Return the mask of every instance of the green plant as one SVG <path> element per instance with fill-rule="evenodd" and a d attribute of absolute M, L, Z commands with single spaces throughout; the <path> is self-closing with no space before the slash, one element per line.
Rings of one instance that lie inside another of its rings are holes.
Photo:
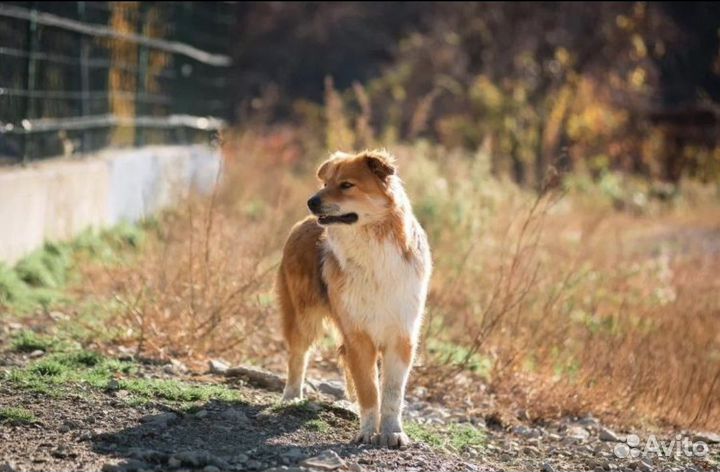
<path fill-rule="evenodd" d="M 27 409 L 16 407 L 6 407 L 4 408 L 0 408 L 0 424 L 4 423 L 15 424 L 31 424 L 37 422 L 37 419 L 33 413 Z"/>
<path fill-rule="evenodd" d="M 12 338 L 11 345 L 11 349 L 18 352 L 32 352 L 37 350 L 48 351 L 56 344 L 56 340 L 50 338 L 46 336 L 39 335 L 32 331 L 26 330 L 21 331 Z"/>

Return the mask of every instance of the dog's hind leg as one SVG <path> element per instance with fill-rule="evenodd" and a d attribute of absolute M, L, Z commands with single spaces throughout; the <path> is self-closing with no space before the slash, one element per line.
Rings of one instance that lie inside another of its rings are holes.
<path fill-rule="evenodd" d="M 322 334 L 323 330 L 323 311 L 321 307 L 308 307 L 304 304 L 294 301 L 284 276 L 280 275 L 278 279 L 278 292 L 282 314 L 284 337 L 289 351 L 287 379 L 283 394 L 283 401 L 302 399 L 303 395 L 303 385 L 311 347 Z"/>
<path fill-rule="evenodd" d="M 345 384 L 345 391 L 347 399 L 354 403 L 357 399 L 357 395 L 349 365 L 346 357 L 347 355 L 347 350 L 344 344 L 338 348 L 339 365 L 343 368 Z"/>

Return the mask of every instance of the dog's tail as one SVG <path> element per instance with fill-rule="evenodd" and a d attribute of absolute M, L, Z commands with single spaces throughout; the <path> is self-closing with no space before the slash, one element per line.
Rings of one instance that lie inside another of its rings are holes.
<path fill-rule="evenodd" d="M 356 391 L 350 370 L 347 362 L 345 358 L 346 356 L 346 349 L 344 345 L 340 345 L 338 349 L 339 363 L 343 369 L 344 373 L 346 395 L 351 402 L 355 402 L 357 397 L 356 395 Z"/>

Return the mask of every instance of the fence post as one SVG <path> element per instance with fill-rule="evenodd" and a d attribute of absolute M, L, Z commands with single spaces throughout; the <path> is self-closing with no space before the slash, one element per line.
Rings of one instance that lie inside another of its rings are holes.
<path fill-rule="evenodd" d="M 144 115 L 146 111 L 145 103 L 143 97 L 146 92 L 146 87 L 147 73 L 149 58 L 149 52 L 147 46 L 141 43 L 138 47 L 138 64 L 136 81 L 137 85 L 135 99 L 135 117 Z M 141 2 L 139 7 L 138 16 L 138 33 L 147 37 L 148 33 L 147 10 L 146 2 Z M 135 142 L 136 146 L 141 146 L 145 144 L 145 138 L 143 128 L 136 125 L 135 134 Z"/>
<path fill-rule="evenodd" d="M 34 96 L 32 96 L 35 88 L 36 76 L 36 67 L 35 56 L 37 49 L 38 37 L 37 32 L 38 28 L 36 19 L 37 13 L 36 6 L 36 2 L 31 3 L 31 17 L 28 23 L 27 36 L 26 42 L 27 46 L 28 56 L 26 72 L 26 84 L 25 119 L 29 120 L 36 117 Z M 24 132 L 23 137 L 23 142 L 22 163 L 27 164 L 34 155 L 34 145 L 31 136 L 25 128 L 23 123 Z"/>
<path fill-rule="evenodd" d="M 89 105 L 89 69 L 88 65 L 89 55 L 89 46 L 87 36 L 80 34 L 80 65 L 81 87 L 81 98 L 80 103 L 82 116 L 86 116 L 90 114 Z M 83 153 L 88 153 L 91 147 L 90 140 L 90 135 L 87 130 L 83 130 L 81 136 L 81 149 Z M 87 18 L 86 9 L 86 2 L 82 1 L 77 3 L 79 19 L 84 22 Z"/>

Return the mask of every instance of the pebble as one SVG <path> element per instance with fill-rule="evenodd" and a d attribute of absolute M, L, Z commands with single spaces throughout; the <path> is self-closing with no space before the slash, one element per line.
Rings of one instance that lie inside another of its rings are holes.
<path fill-rule="evenodd" d="M 584 428 L 580 426 L 574 425 L 568 428 L 565 434 L 567 438 L 568 437 L 581 440 L 587 439 L 590 435 L 588 431 Z"/>
<path fill-rule="evenodd" d="M 217 467 L 213 465 L 208 465 L 203 468 L 203 472 L 220 472 L 220 469 Z"/>
<path fill-rule="evenodd" d="M 586 427 L 591 426 L 597 426 L 599 425 L 599 421 L 595 418 L 590 415 L 578 420 L 578 424 L 579 424 Z"/>
<path fill-rule="evenodd" d="M 232 462 L 239 464 L 241 464 L 247 462 L 249 458 L 247 455 L 243 454 L 237 454 L 237 455 L 233 457 Z"/>
<path fill-rule="evenodd" d="M 513 428 L 512 433 L 528 438 L 536 438 L 542 436 L 542 433 L 537 429 L 533 428 L 529 428 L 521 425 L 522 426 L 517 426 Z"/>
<path fill-rule="evenodd" d="M 308 469 L 301 467 L 292 467 L 282 466 L 280 467 L 275 467 L 268 469 L 262 472 L 308 472 Z"/>
<path fill-rule="evenodd" d="M 246 423 L 250 421 L 249 420 L 245 413 L 237 409 L 233 408 L 230 408 L 223 411 L 220 415 L 222 418 L 232 422 Z"/>
<path fill-rule="evenodd" d="M 43 350 L 33 350 L 29 355 L 30 358 L 36 358 L 41 357 L 46 354 L 45 353 Z"/>
<path fill-rule="evenodd" d="M 168 466 L 172 468 L 177 468 L 181 466 L 182 465 L 182 461 L 176 457 L 174 456 L 173 456 L 169 458 L 168 462 Z"/>
<path fill-rule="evenodd" d="M 157 450 L 152 449 L 132 448 L 129 452 L 130 456 L 136 459 L 142 460 L 146 462 L 150 462 L 161 463 L 166 462 L 168 458 L 167 454 Z"/>
<path fill-rule="evenodd" d="M 603 441 L 611 441 L 616 442 L 620 441 L 619 437 L 615 432 L 610 429 L 605 427 L 601 427 L 599 430 L 599 439 Z"/>
<path fill-rule="evenodd" d="M 697 432 L 693 437 L 693 441 L 702 441 L 706 443 L 711 443 L 715 444 L 720 443 L 720 434 L 715 433 L 711 432 Z"/>
<path fill-rule="evenodd" d="M 201 410 L 200 410 L 195 413 L 195 417 L 200 418 L 204 418 L 208 416 L 208 411 L 204 409 L 203 409 Z"/>
<path fill-rule="evenodd" d="M 129 459 L 125 464 L 120 465 L 119 470 L 126 472 L 138 472 L 145 469 L 149 469 L 153 468 L 149 466 L 144 462 L 133 459 Z"/>
<path fill-rule="evenodd" d="M 543 472 L 555 472 L 555 470 L 553 466 L 549 463 L 546 462 L 545 464 L 544 462 L 542 468 Z"/>
<path fill-rule="evenodd" d="M 307 455 L 303 453 L 302 449 L 296 448 L 292 448 L 287 451 L 281 454 L 281 457 L 286 458 L 291 462 L 295 462 L 303 459 L 307 457 Z"/>
<path fill-rule="evenodd" d="M 331 380 L 326 381 L 321 381 L 316 384 L 317 389 L 322 393 L 329 395 L 339 400 L 345 398 L 345 391 L 344 386 L 342 382 Z"/>
<path fill-rule="evenodd" d="M 309 467 L 324 470 L 334 470 L 346 466 L 345 461 L 339 457 L 337 453 L 331 450 L 325 450 L 320 455 L 306 459 L 300 463 Z"/>
<path fill-rule="evenodd" d="M 145 416 L 139 420 L 144 423 L 161 424 L 166 424 L 171 422 L 177 419 L 179 417 L 175 413 L 167 413 L 163 413 L 156 415 Z"/>
<path fill-rule="evenodd" d="M 210 373 L 217 374 L 225 374 L 230 367 L 228 363 L 222 360 L 218 359 L 211 359 L 208 363 Z"/>

